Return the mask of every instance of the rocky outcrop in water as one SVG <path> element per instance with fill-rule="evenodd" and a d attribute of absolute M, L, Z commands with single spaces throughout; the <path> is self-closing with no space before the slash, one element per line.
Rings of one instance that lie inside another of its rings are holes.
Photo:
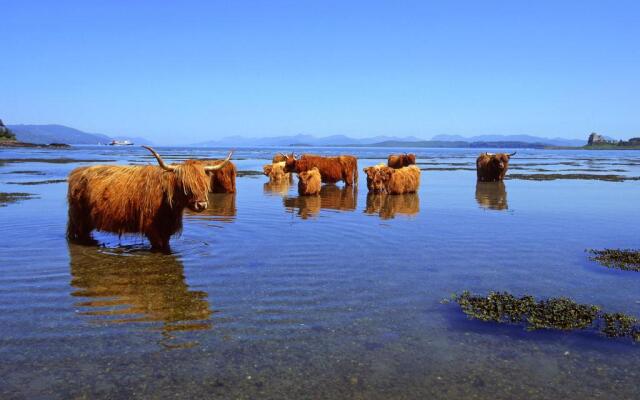
<path fill-rule="evenodd" d="M 0 120 L 0 140 L 15 140 L 15 135 L 6 127 L 1 119 Z"/>

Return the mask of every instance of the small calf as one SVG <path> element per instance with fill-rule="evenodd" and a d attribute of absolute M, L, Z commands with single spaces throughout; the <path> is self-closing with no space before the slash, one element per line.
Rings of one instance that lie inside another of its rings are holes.
<path fill-rule="evenodd" d="M 318 169 L 315 167 L 309 170 L 301 172 L 298 175 L 299 180 L 298 185 L 298 189 L 299 195 L 303 196 L 310 195 L 316 195 L 320 193 L 321 185 L 321 175 Z"/>

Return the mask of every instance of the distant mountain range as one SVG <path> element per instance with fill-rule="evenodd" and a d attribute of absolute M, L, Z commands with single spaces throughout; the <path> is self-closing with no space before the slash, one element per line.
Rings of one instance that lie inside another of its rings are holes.
<path fill-rule="evenodd" d="M 469 137 L 465 137 L 457 135 L 438 135 L 429 140 L 420 139 L 412 136 L 402 137 L 377 136 L 368 138 L 353 138 L 343 135 L 320 137 L 299 134 L 291 136 L 281 136 L 258 138 L 234 136 L 193 144 L 194 146 L 211 147 L 241 147 L 264 146 L 346 146 L 407 147 L 531 147 L 560 146 L 582 146 L 586 144 L 586 140 L 555 138 L 548 138 L 526 135 L 484 135 Z"/>
<path fill-rule="evenodd" d="M 61 125 L 49 124 L 51 125 L 10 125 L 6 126 L 16 135 L 17 140 L 23 142 L 40 144 L 59 143 L 63 143 L 75 145 L 80 144 L 107 144 L 114 140 L 129 140 L 136 144 L 154 144 L 146 139 L 138 137 L 112 137 L 102 134 L 85 132 L 69 127 Z"/>
<path fill-rule="evenodd" d="M 297 145 L 320 146 L 362 145 L 372 144 L 390 140 L 399 141 L 418 141 L 421 139 L 414 137 L 401 137 L 379 136 L 361 139 L 353 138 L 343 135 L 335 135 L 323 137 L 316 137 L 311 135 L 297 134 L 299 135 L 266 137 L 259 138 L 255 137 L 230 136 L 219 139 L 196 143 L 192 146 L 213 147 L 221 147 L 234 146 L 241 147 L 264 146 L 286 146 Z"/>
<path fill-rule="evenodd" d="M 230 136 L 219 139 L 196 143 L 192 146 L 205 147 L 238 147 L 271 146 L 348 146 L 399 147 L 496 147 L 514 148 L 519 147 L 541 148 L 547 146 L 562 146 L 579 147 L 586 145 L 586 140 L 540 137 L 528 135 L 482 135 L 467 137 L 456 135 L 436 135 L 430 141 L 412 136 L 399 137 L 385 136 L 376 136 L 365 138 L 355 138 L 344 135 L 335 135 L 320 137 L 302 134 L 288 136 L 256 137 Z M 128 140 L 138 145 L 146 144 L 151 145 L 152 141 L 139 137 L 112 137 L 102 134 L 85 132 L 67 126 L 51 124 L 52 125 L 10 125 L 6 126 L 16 135 L 18 141 L 41 144 L 62 143 L 75 145 L 80 144 L 106 144 L 114 140 Z"/>

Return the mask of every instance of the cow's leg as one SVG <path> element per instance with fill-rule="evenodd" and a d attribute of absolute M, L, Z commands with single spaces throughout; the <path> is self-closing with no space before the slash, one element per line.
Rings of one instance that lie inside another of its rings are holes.
<path fill-rule="evenodd" d="M 157 232 L 147 232 L 146 235 L 151 244 L 152 251 L 162 252 L 167 254 L 170 253 L 170 249 L 169 242 L 170 237 Z"/>
<path fill-rule="evenodd" d="M 94 242 L 91 236 L 91 232 L 93 229 L 89 213 L 84 208 L 77 204 L 69 204 L 67 231 L 67 238 L 72 241 L 89 244 Z"/>

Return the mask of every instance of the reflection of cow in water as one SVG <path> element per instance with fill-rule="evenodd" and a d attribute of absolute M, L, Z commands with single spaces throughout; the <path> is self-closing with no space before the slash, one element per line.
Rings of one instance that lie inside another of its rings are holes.
<path fill-rule="evenodd" d="M 286 197 L 282 200 L 286 209 L 292 211 L 297 209 L 299 216 L 305 219 L 310 216 L 317 215 L 321 209 L 328 209 L 344 211 L 354 211 L 357 206 L 357 189 L 353 186 L 347 186 L 341 187 L 334 185 L 325 185 L 321 187 L 320 196 L 308 196 Z"/>
<path fill-rule="evenodd" d="M 419 213 L 419 197 L 417 193 L 411 193 L 396 195 L 389 195 L 385 193 L 380 193 L 370 192 L 367 196 L 367 201 L 365 213 L 370 214 L 378 214 L 381 219 L 393 219 L 398 214 L 409 216 L 415 215 Z"/>
<path fill-rule="evenodd" d="M 234 220 L 236 215 L 236 193 L 208 193 L 208 208 L 199 213 L 195 213 L 187 212 L 194 218 L 203 219 L 211 219 L 210 217 L 219 217 L 213 219 L 226 222 Z"/>
<path fill-rule="evenodd" d="M 191 290 L 186 283 L 182 264 L 175 256 L 144 252 L 124 254 L 109 253 L 97 248 L 69 244 L 72 296 L 81 298 L 75 306 L 80 308 L 80 315 L 96 317 L 97 321 L 103 323 L 122 324 L 144 322 L 160 322 L 165 337 L 174 331 L 185 331 L 211 329 L 211 313 L 206 292 Z"/>
<path fill-rule="evenodd" d="M 504 182 L 500 181 L 498 182 L 477 182 L 476 187 L 475 195 L 477 203 L 483 208 L 495 210 L 508 210 L 507 194 Z"/>
<path fill-rule="evenodd" d="M 263 188 L 263 192 L 266 194 L 271 195 L 286 196 L 288 193 L 292 184 L 290 179 L 278 182 L 270 182 L 264 183 Z"/>

